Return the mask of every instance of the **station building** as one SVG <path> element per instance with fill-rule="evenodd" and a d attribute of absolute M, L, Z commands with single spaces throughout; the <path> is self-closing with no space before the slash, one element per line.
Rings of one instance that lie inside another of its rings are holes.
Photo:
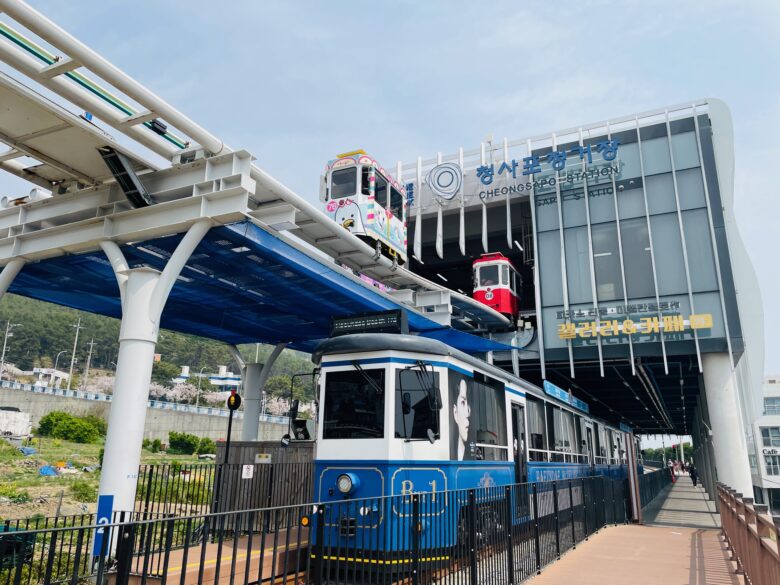
<path fill-rule="evenodd" d="M 749 445 L 751 449 L 749 454 L 754 490 L 755 502 L 769 505 L 771 513 L 775 515 L 780 515 L 780 375 L 772 375 L 765 378 L 763 388 L 763 408 L 760 415 L 753 422 L 753 435 L 755 442 Z"/>
<path fill-rule="evenodd" d="M 419 158 L 401 167 L 411 202 L 408 241 L 411 270 L 459 291 L 472 290 L 471 262 L 486 253 L 500 252 L 511 259 L 519 274 L 521 318 L 516 331 L 491 336 L 521 349 L 489 357 L 538 384 L 546 380 L 588 404 L 592 413 L 632 428 L 636 434 L 670 433 L 692 436 L 705 483 L 721 481 L 744 493 L 753 492 L 746 445 L 753 442 L 751 421 L 760 409 L 760 391 L 763 374 L 763 334 L 761 296 L 751 262 L 743 247 L 734 217 L 734 157 L 732 123 L 726 104 L 708 99 L 522 139 L 485 142 L 473 149 Z"/>

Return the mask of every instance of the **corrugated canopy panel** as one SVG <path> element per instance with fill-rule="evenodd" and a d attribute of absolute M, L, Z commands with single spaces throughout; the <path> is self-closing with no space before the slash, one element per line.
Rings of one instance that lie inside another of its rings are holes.
<path fill-rule="evenodd" d="M 212 228 L 192 255 L 171 293 L 162 317 L 161 327 L 235 344 L 259 342 L 266 343 L 290 342 L 296 349 L 310 351 L 318 341 L 328 336 L 331 316 L 404 308 L 362 281 L 358 282 L 344 275 L 331 263 L 316 260 L 248 221 L 231 225 Z M 13 293 L 99 314 L 120 318 L 121 312 L 118 287 L 111 266 L 101 251 L 87 254 L 61 257 L 25 266 L 10 289 Z M 122 247 L 130 267 L 146 266 L 161 270 L 181 239 L 181 234 Z M 430 332 L 443 329 L 441 325 L 412 311 L 407 311 L 410 330 L 416 332 Z M 486 340 L 462 332 L 456 347 L 465 351 L 485 351 Z M 496 343 L 496 350 L 505 348 Z"/>

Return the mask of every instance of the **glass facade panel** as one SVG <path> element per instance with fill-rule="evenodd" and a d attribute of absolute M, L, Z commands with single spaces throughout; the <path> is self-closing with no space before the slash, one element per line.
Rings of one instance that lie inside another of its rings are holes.
<path fill-rule="evenodd" d="M 650 214 L 658 214 L 676 211 L 677 209 L 675 198 L 674 183 L 673 177 L 671 173 L 666 173 L 645 178 L 645 182 L 648 204 L 648 209 Z"/>
<path fill-rule="evenodd" d="M 707 212 L 704 208 L 695 210 L 687 211 L 682 213 L 691 282 L 692 292 L 710 291 L 718 290 L 715 263 L 711 243 Z"/>
<path fill-rule="evenodd" d="M 566 267 L 569 303 L 585 303 L 592 302 L 592 292 L 590 276 L 588 236 L 586 227 L 580 227 L 564 230 Z"/>
<path fill-rule="evenodd" d="M 641 176 L 641 167 L 639 157 L 639 151 L 637 142 L 626 144 L 620 144 L 618 155 L 618 159 L 621 166 L 621 178 L 631 178 Z"/>
<path fill-rule="evenodd" d="M 687 132 L 679 134 L 672 134 L 672 145 L 674 161 L 674 168 L 678 171 L 699 166 L 698 148 L 694 132 Z"/>
<path fill-rule="evenodd" d="M 706 207 L 704 187 L 700 167 L 684 170 L 676 173 L 680 207 L 682 210 Z"/>
<path fill-rule="evenodd" d="M 542 299 L 544 306 L 559 305 L 563 305 L 563 299 L 561 269 L 561 262 L 560 235 L 558 231 L 550 231 L 538 234 L 538 244 L 539 248 L 538 253 L 540 265 L 544 267 L 540 272 L 540 280 Z"/>
<path fill-rule="evenodd" d="M 616 223 L 608 223 L 592 226 L 592 234 L 594 261 L 598 301 L 610 301 L 624 298 L 622 282 L 622 277 Z"/>
<path fill-rule="evenodd" d="M 722 312 L 719 293 L 715 292 L 697 293 L 693 294 L 694 300 L 695 314 L 712 314 L 713 324 L 712 329 L 703 329 L 699 330 L 699 337 L 725 337 L 725 330 L 722 318 Z M 686 319 L 689 316 L 685 315 Z"/>
<path fill-rule="evenodd" d="M 650 297 L 655 295 L 652 268 L 652 260 L 646 218 L 638 218 L 620 222 L 620 227 L 624 259 L 627 294 L 628 298 Z"/>
<path fill-rule="evenodd" d="M 535 194 L 536 206 L 535 210 L 536 216 L 536 223 L 538 232 L 550 230 L 557 230 L 559 226 L 557 199 L 554 195 L 541 195 Z"/>
<path fill-rule="evenodd" d="M 645 217 L 644 191 L 641 185 L 636 188 L 626 188 L 621 191 L 619 187 L 617 195 L 620 220 L 638 217 Z"/>
<path fill-rule="evenodd" d="M 676 214 L 665 214 L 651 217 L 652 239 L 656 262 L 656 266 L 659 294 L 663 295 L 682 294 L 687 292 L 687 287 L 678 218 Z"/>
<path fill-rule="evenodd" d="M 780 427 L 761 427 L 762 443 L 764 447 L 780 447 Z"/>
<path fill-rule="evenodd" d="M 764 400 L 764 414 L 771 415 L 780 414 L 780 397 L 765 397 Z"/>
<path fill-rule="evenodd" d="M 589 190 L 590 196 L 589 200 L 590 218 L 591 224 L 615 220 L 615 214 L 614 193 L 611 182 L 607 185 L 602 184 L 598 185 L 589 185 Z"/>
<path fill-rule="evenodd" d="M 559 337 L 558 332 L 558 325 L 566 322 L 562 319 L 558 319 L 558 313 L 564 310 L 562 305 L 556 307 L 544 308 L 542 312 L 544 331 L 544 342 L 546 348 L 561 348 L 566 347 L 566 340 Z"/>
<path fill-rule="evenodd" d="M 563 204 L 562 213 L 563 211 L 563 221 L 564 227 L 574 227 L 581 226 L 586 224 L 586 209 L 585 205 L 584 192 L 582 188 L 578 188 L 560 192 Z"/>
<path fill-rule="evenodd" d="M 641 145 L 643 159 L 645 176 L 669 172 L 672 170 L 667 137 L 663 136 L 642 141 L 642 147 Z"/>

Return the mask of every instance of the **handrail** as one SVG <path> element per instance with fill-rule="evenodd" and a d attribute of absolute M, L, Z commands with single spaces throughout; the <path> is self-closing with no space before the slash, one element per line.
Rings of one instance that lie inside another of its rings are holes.
<path fill-rule="evenodd" d="M 3 380 L 0 384 L 1 388 L 8 388 L 30 392 L 48 394 L 59 396 L 95 401 L 112 402 L 112 395 L 103 393 L 50 387 L 31 384 L 25 384 L 13 381 Z M 164 410 L 170 410 L 210 416 L 228 417 L 230 410 L 222 408 L 198 406 L 150 399 L 146 402 L 149 408 Z M 268 423 L 288 424 L 288 418 L 284 416 L 279 416 L 260 414 L 260 421 Z M 243 411 L 237 411 L 234 416 L 239 419 L 243 417 Z"/>
<path fill-rule="evenodd" d="M 720 505 L 721 524 L 726 541 L 733 554 L 733 560 L 737 562 L 737 570 L 743 572 L 752 585 L 771 585 L 780 583 L 780 516 L 769 516 L 768 506 L 763 504 L 754 504 L 753 498 L 748 498 L 721 483 L 717 483 L 717 493 Z"/>

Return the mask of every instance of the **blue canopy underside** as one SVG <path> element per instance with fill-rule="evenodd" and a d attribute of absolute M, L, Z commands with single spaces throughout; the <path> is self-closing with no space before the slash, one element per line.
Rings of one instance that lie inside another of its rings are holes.
<path fill-rule="evenodd" d="M 310 351 L 329 334 L 331 317 L 366 312 L 406 308 L 367 286 L 344 275 L 331 263 L 314 259 L 250 222 L 244 222 L 212 228 L 197 247 L 172 290 L 162 315 L 161 326 L 171 330 L 219 340 L 230 344 L 287 342 L 295 349 Z M 94 313 L 121 318 L 118 286 L 110 264 L 101 251 L 79 255 L 63 256 L 26 265 L 10 287 L 12 293 Z M 442 326 L 426 317 L 407 310 L 410 331 L 439 339 L 467 353 L 507 350 L 511 347 Z M 131 268 L 145 266 L 162 270 L 181 239 L 181 234 L 123 246 L 122 250 Z"/>

